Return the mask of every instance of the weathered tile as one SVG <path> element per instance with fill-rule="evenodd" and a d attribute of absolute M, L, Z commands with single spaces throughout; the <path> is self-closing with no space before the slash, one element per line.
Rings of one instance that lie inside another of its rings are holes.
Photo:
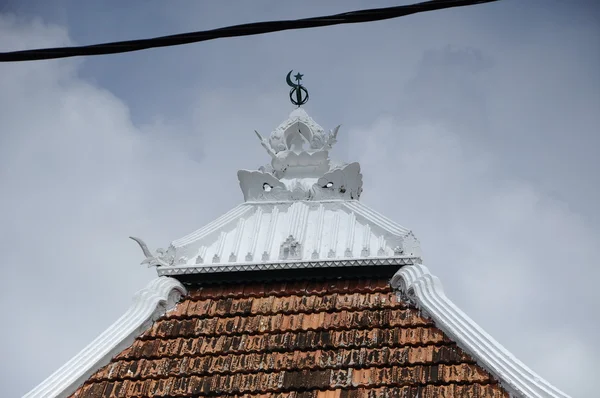
<path fill-rule="evenodd" d="M 181 318 L 187 315 L 188 306 L 192 301 L 188 298 L 190 297 L 183 297 L 181 301 L 170 311 L 166 314 L 165 313 L 165 318 Z"/>
<path fill-rule="evenodd" d="M 114 381 L 116 382 L 111 382 L 107 383 L 106 387 L 103 394 L 104 394 L 104 398 L 118 398 L 124 395 L 124 390 L 122 389 L 123 385 L 123 381 Z"/>
<path fill-rule="evenodd" d="M 391 289 L 387 280 L 333 280 L 217 285 L 194 289 L 171 311 L 160 319 L 107 365 L 93 375 L 72 397 L 176 397 L 203 396 L 282 398 L 342 397 L 347 398 L 382 397 L 423 398 L 446 397 L 450 398 L 475 397 L 508 398 L 506 392 L 463 351 L 412 306 L 402 301 Z"/>

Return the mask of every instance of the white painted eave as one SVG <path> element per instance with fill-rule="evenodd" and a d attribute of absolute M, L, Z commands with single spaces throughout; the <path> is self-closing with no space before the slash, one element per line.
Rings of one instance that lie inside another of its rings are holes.
<path fill-rule="evenodd" d="M 202 228 L 180 239 L 173 241 L 169 249 L 162 257 L 164 266 L 157 267 L 158 275 L 173 275 L 189 273 L 203 273 L 278 268 L 280 264 L 294 269 L 299 264 L 327 264 L 333 261 L 344 262 L 367 259 L 372 260 L 402 257 L 410 257 L 418 261 L 421 256 L 420 244 L 412 232 L 371 209 L 357 200 L 324 200 L 320 201 L 277 201 L 247 202 L 236 207 Z M 292 245 L 293 252 L 285 252 Z"/>
<path fill-rule="evenodd" d="M 431 274 L 426 266 L 419 264 L 414 264 L 400 269 L 394 276 L 391 283 L 404 297 L 415 304 L 424 314 L 432 319 L 437 327 L 441 330 L 460 347 L 475 359 L 477 363 L 492 374 L 513 397 L 542 398 L 569 398 L 569 396 L 558 389 L 542 378 L 521 362 L 504 347 L 494 339 L 446 297 L 439 279 Z"/>
<path fill-rule="evenodd" d="M 96 371 L 110 362 L 113 357 L 132 344 L 135 339 L 150 327 L 153 322 L 167 311 L 173 308 L 182 296 L 186 294 L 186 289 L 180 282 L 173 278 L 167 277 L 158 277 L 135 295 L 134 302 L 127 312 L 74 357 L 40 384 L 24 396 L 24 398 L 60 398 L 67 397 L 73 393 Z"/>

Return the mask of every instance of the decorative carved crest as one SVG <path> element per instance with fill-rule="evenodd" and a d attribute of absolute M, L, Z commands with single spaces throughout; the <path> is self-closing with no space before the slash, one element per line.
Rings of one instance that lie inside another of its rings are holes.
<path fill-rule="evenodd" d="M 335 165 L 330 161 L 328 152 L 336 142 L 340 126 L 327 133 L 302 109 L 295 109 L 285 122 L 272 132 L 268 140 L 255 130 L 255 133 L 271 158 L 271 164 L 260 168 L 256 171 L 240 170 L 238 176 L 245 200 L 249 201 L 346 199 L 351 200 L 359 199 L 362 189 L 362 177 L 358 163 Z"/>

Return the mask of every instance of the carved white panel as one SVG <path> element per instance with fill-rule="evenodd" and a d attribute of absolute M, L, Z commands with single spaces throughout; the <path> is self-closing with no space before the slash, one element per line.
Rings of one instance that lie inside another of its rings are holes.
<path fill-rule="evenodd" d="M 172 247 L 176 257 L 173 264 L 192 266 L 218 264 L 258 263 L 281 260 L 283 255 L 288 260 L 298 260 L 341 259 L 403 256 L 420 257 L 419 243 L 410 231 L 382 217 L 357 201 L 333 201 L 256 202 L 244 204 L 241 209 L 232 211 L 237 217 L 225 217 L 219 222 L 212 223 L 215 227 L 211 229 L 204 229 L 204 234 L 194 233 L 192 238 L 186 237 L 174 242 Z M 294 241 L 289 240 L 290 235 Z"/>
<path fill-rule="evenodd" d="M 362 191 L 362 176 L 359 163 L 343 164 L 336 164 L 329 159 L 329 150 L 336 141 L 340 125 L 327 134 L 302 108 L 293 111 L 287 120 L 283 123 L 266 139 L 260 133 L 255 131 L 263 147 L 271 158 L 271 164 L 255 170 L 238 170 L 238 178 L 245 201 L 297 201 L 333 199 L 358 200 Z"/>

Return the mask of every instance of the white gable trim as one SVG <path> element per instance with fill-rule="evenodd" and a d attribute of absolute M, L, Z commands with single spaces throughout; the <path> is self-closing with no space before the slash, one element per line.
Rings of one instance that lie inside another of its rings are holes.
<path fill-rule="evenodd" d="M 346 208 L 360 215 L 370 222 L 375 224 L 387 231 L 398 236 L 404 236 L 410 233 L 411 231 L 379 213 L 360 202 L 356 200 L 351 201 L 344 201 L 343 203 Z"/>
<path fill-rule="evenodd" d="M 96 371 L 110 362 L 113 357 L 132 344 L 134 339 L 146 331 L 155 320 L 174 307 L 181 297 L 186 294 L 186 289 L 180 282 L 173 278 L 167 277 L 159 277 L 150 282 L 147 286 L 135 295 L 133 304 L 126 313 L 122 316 L 104 332 L 74 357 L 30 392 L 23 398 L 59 398 L 68 397 Z"/>
<path fill-rule="evenodd" d="M 244 214 L 252 209 L 252 206 L 248 206 L 244 204 L 240 204 L 210 223 L 199 229 L 179 239 L 172 242 L 172 246 L 176 247 L 181 247 L 191 243 L 215 231 L 234 220 L 238 219 L 244 215 Z"/>
<path fill-rule="evenodd" d="M 431 274 L 426 266 L 419 264 L 403 267 L 393 276 L 391 284 L 396 289 L 434 321 L 435 325 L 445 333 L 484 368 L 497 378 L 505 389 L 514 397 L 539 398 L 569 398 L 569 396 L 547 382 L 517 359 L 505 348 L 496 341 L 445 296 L 440 280 Z"/>

